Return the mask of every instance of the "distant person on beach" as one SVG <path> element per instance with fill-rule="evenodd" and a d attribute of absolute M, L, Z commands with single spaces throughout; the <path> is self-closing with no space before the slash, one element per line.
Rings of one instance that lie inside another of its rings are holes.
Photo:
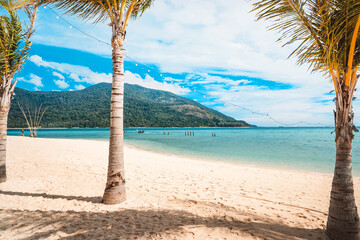
<path fill-rule="evenodd" d="M 24 128 L 23 130 L 22 128 L 21 133 L 19 136 L 24 136 Z"/>

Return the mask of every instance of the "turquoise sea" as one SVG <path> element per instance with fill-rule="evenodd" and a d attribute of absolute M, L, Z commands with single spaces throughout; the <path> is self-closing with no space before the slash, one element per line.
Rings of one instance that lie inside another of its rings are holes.
<path fill-rule="evenodd" d="M 274 167 L 329 173 L 333 172 L 335 161 L 335 133 L 331 134 L 334 128 L 262 128 L 175 128 L 165 129 L 165 136 L 163 128 L 142 128 L 145 132 L 142 134 L 137 133 L 136 129 L 127 129 L 124 136 L 126 143 L 148 150 L 204 159 L 238 162 L 251 165 Z M 37 136 L 43 138 L 86 139 L 108 140 L 109 136 L 109 129 L 40 129 Z M 360 136 L 356 135 L 353 144 L 353 170 L 355 176 L 360 176 Z M 9 129 L 7 135 L 19 135 L 21 130 L 15 129 Z M 188 131 L 194 131 L 196 136 L 189 136 L 184 134 Z M 211 136 L 215 133 L 216 137 Z"/>

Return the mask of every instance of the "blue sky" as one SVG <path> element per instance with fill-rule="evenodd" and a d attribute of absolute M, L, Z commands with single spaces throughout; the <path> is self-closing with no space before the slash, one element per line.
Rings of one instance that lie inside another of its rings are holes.
<path fill-rule="evenodd" d="M 249 12 L 252 6 L 244 1 L 233 0 L 191 1 L 163 0 L 155 2 L 154 6 L 139 19 L 128 26 L 127 37 L 125 44 L 126 54 L 140 62 L 150 66 L 150 70 L 127 59 L 125 63 L 125 78 L 127 83 L 136 84 L 155 89 L 170 91 L 181 96 L 188 97 L 233 117 L 261 126 L 279 126 L 276 122 L 243 109 L 244 107 L 253 111 L 268 114 L 279 121 L 290 124 L 301 121 L 333 125 L 332 111 L 334 95 L 329 94 L 333 87 L 328 79 L 317 73 L 311 74 L 308 70 L 308 66 L 296 66 L 296 59 L 287 58 L 293 46 L 282 48 L 280 43 L 276 43 L 277 35 L 266 30 L 266 22 L 254 22 L 255 16 Z M 79 90 L 100 82 L 111 82 L 111 48 L 107 45 L 90 38 L 77 31 L 76 27 L 108 43 L 111 29 L 104 23 L 95 25 L 81 21 L 75 17 L 63 16 L 70 23 L 71 27 L 48 8 L 41 8 L 36 25 L 37 26 L 29 59 L 17 77 L 20 80 L 18 86 L 30 90 L 53 91 L 68 91 Z M 354 109 L 356 114 L 359 107 L 356 101 Z M 53 9 L 60 15 L 61 10 Z"/>

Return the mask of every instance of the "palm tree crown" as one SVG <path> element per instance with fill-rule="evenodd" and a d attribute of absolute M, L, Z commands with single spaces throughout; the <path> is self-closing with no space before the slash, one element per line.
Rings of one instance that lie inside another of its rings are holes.
<path fill-rule="evenodd" d="M 5 78 L 12 78 L 20 68 L 28 56 L 28 52 L 31 46 L 30 36 L 32 36 L 36 13 L 36 7 L 29 5 L 30 1 L 18 0 L 1 0 L 0 5 L 7 13 L 0 16 L 0 71 L 1 83 L 4 85 L 9 84 Z M 17 12 L 19 9 L 23 9 L 28 17 L 28 23 L 22 22 L 19 18 Z"/>
<path fill-rule="evenodd" d="M 28 52 L 31 46 L 30 36 L 32 36 L 37 8 L 37 4 L 36 0 L 0 0 L 0 8 L 1 12 L 0 19 L 0 183 L 5 182 L 7 178 L 6 173 L 6 149 L 7 121 L 8 115 L 17 81 L 14 77 L 28 56 Z M 23 10 L 28 17 L 28 21 L 23 22 L 18 18 L 18 10 Z"/>

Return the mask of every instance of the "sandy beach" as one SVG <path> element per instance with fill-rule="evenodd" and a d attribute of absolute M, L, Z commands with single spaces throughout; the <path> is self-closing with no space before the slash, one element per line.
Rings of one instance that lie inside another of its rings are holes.
<path fill-rule="evenodd" d="M 169 155 L 150 152 L 126 146 L 125 154 L 128 201 L 119 205 L 109 206 L 100 203 L 106 179 L 108 141 L 45 139 L 33 139 L 21 137 L 9 137 L 7 159 L 8 181 L 0 185 L 0 239 L 183 239 L 275 239 L 279 240 L 302 239 L 310 240 L 327 238 L 324 232 L 326 222 L 332 176 L 326 174 L 265 168 L 220 162 L 202 161 Z M 356 204 L 360 206 L 360 196 L 359 192 L 360 180 L 355 178 Z"/>

